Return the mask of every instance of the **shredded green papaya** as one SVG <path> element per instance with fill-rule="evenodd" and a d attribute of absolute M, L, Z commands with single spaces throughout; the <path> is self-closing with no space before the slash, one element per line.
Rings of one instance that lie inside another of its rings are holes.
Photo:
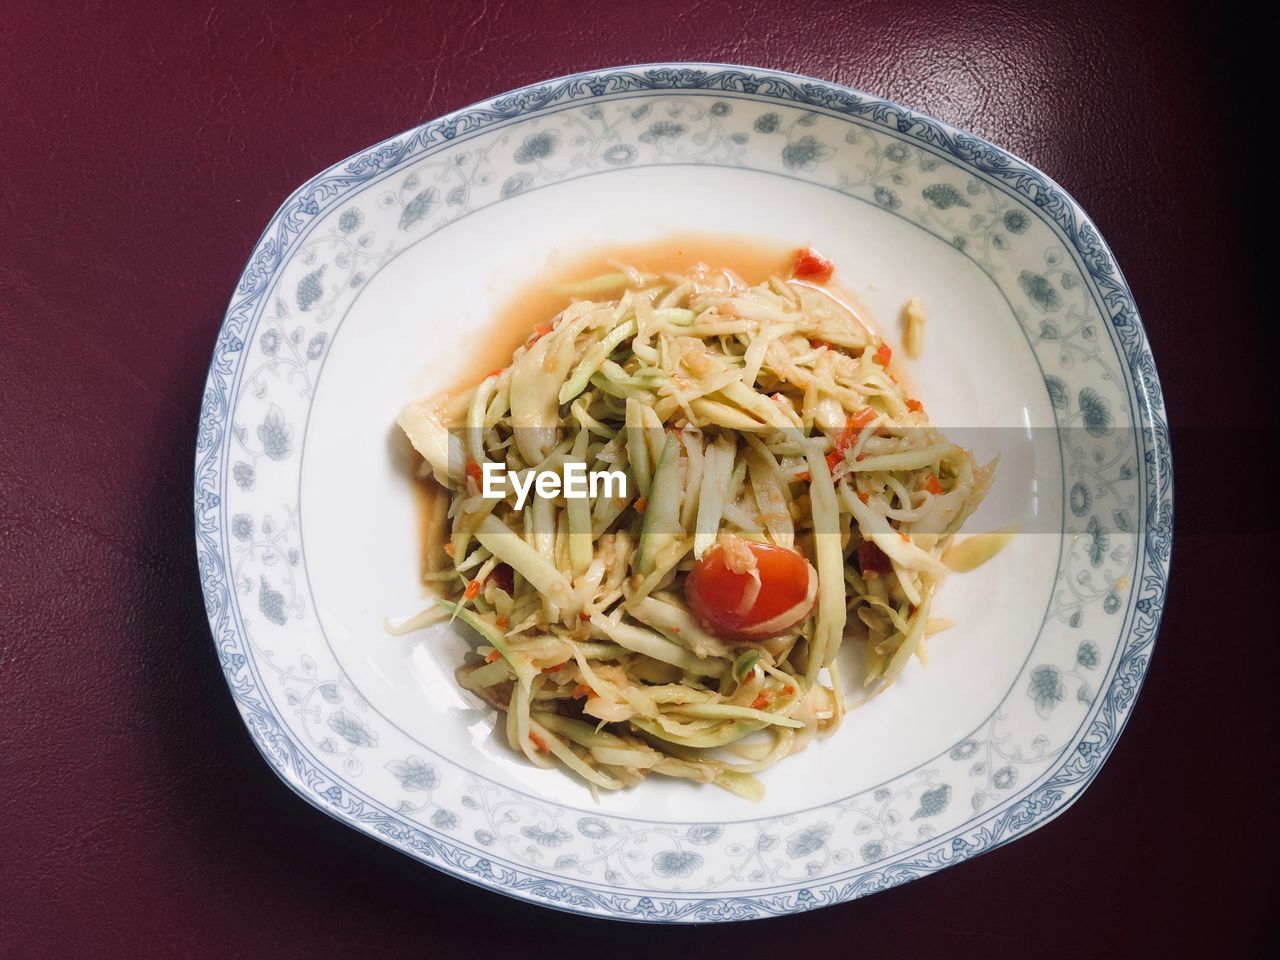
<path fill-rule="evenodd" d="M 891 352 L 848 307 L 818 284 L 777 276 L 751 287 L 729 271 L 697 266 L 682 274 L 654 276 L 626 264 L 611 264 L 611 272 L 557 288 L 565 309 L 537 327 L 500 369 L 458 396 L 409 404 L 398 422 L 449 499 L 444 561 L 430 575 L 444 595 L 439 607 L 475 632 L 477 652 L 458 667 L 459 684 L 505 714 L 504 729 L 512 748 L 533 764 L 565 768 L 595 790 L 621 790 L 654 775 L 715 784 L 751 801 L 764 795 L 757 773 L 834 729 L 845 714 L 846 688 L 878 694 L 924 655 L 936 585 L 948 570 L 968 570 L 995 554 L 1007 534 L 951 541 L 989 488 L 995 464 L 983 466 L 935 429 L 889 369 Z M 749 620 L 781 586 L 758 557 L 781 550 L 811 578 L 788 607 Z M 566 495 L 572 471 L 610 471 L 624 479 L 624 489 L 591 488 L 584 497 Z M 719 593 L 700 594 L 695 573 L 719 562 L 723 568 Z M 445 614 L 423 614 L 388 625 L 398 633 L 423 628 Z M 484 471 L 496 468 L 509 479 L 496 496 L 483 494 Z M 548 495 L 533 480 L 550 472 L 565 480 Z M 851 659 L 840 651 L 856 644 L 864 647 Z"/>

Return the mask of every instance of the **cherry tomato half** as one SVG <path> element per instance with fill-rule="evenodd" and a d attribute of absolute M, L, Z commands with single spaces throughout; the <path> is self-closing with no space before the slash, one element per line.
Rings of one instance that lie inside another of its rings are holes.
<path fill-rule="evenodd" d="M 685 582 L 686 597 L 695 616 L 707 630 L 728 641 L 762 641 L 780 635 L 805 619 L 812 609 L 816 598 L 817 576 L 813 566 L 800 554 L 781 547 L 751 542 L 748 546 L 755 558 L 760 590 L 752 603 L 748 591 L 754 587 L 752 573 L 736 573 L 727 566 L 724 548 L 718 544 L 704 556 L 688 575 Z"/>

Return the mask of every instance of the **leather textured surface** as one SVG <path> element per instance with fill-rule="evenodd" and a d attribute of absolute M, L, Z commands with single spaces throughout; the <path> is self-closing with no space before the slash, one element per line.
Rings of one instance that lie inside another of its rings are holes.
<path fill-rule="evenodd" d="M 1115 955 L 1201 948 L 1237 956 L 1266 934 L 1260 878 L 1275 845 L 1274 618 L 1264 617 L 1273 570 L 1262 551 L 1275 520 L 1241 520 L 1246 502 L 1274 501 L 1276 479 L 1252 453 L 1276 419 L 1263 403 L 1261 334 L 1269 279 L 1260 245 L 1274 184 L 1249 145 L 1262 107 L 1261 20 L 1158 4 L 919 2 L 820 3 L 704 0 L 607 5 L 472 2 L 260 4 L 235 0 L 149 4 L 11 0 L 0 28 L 0 803 L 0 957 L 495 955 L 505 942 L 528 953 L 681 949 L 724 956 Z M 206 366 L 226 302 L 259 231 L 282 199 L 308 176 L 370 143 L 485 96 L 577 69 L 668 59 L 707 59 L 782 68 L 839 81 L 900 101 L 985 136 L 1042 167 L 1090 210 L 1127 273 L 1152 341 L 1174 430 L 1178 527 L 1170 599 L 1146 689 L 1110 763 L 1066 815 L 1000 851 L 906 887 L 821 912 L 725 929 L 645 929 L 574 918 L 514 902 L 449 879 L 339 825 L 291 794 L 258 756 L 239 720 L 214 658 L 194 566 L 190 495 L 194 437 Z"/>

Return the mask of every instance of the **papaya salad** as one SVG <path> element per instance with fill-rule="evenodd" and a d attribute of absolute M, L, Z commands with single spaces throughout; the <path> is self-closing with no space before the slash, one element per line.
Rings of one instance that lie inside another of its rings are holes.
<path fill-rule="evenodd" d="M 540 767 L 563 766 L 598 791 L 629 787 L 654 774 L 716 784 L 751 800 L 764 795 L 756 774 L 838 727 L 847 710 L 845 671 L 860 702 L 890 686 L 913 658 L 925 661 L 928 637 L 947 625 L 930 611 L 953 536 L 983 498 L 995 471 L 943 437 L 891 371 L 891 350 L 827 284 L 832 265 L 811 251 L 800 251 L 788 270 L 753 287 L 731 271 L 699 264 L 682 273 L 650 274 L 630 266 L 562 288 L 567 306 L 533 331 L 506 365 L 459 394 L 411 403 L 398 422 L 423 459 L 422 474 L 446 490 L 440 568 L 427 575 L 440 596 L 429 610 L 388 628 L 403 633 L 448 616 L 471 626 L 479 643 L 457 670 L 457 682 L 505 714 L 505 734 L 512 748 Z M 592 497 L 518 496 L 513 484 L 486 498 L 483 481 L 495 464 L 512 478 L 572 465 L 623 473 L 626 483 Z M 859 658 L 837 656 L 847 642 L 861 648 Z"/>

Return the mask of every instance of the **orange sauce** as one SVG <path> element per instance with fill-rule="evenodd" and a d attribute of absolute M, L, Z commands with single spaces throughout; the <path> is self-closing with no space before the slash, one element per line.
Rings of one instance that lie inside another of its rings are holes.
<path fill-rule="evenodd" d="M 537 282 L 513 295 L 473 340 L 479 345 L 462 360 L 457 379 L 441 392 L 449 396 L 469 389 L 494 370 L 508 366 L 514 353 L 538 324 L 548 324 L 572 299 L 554 289 L 558 285 L 587 279 L 617 270 L 609 261 L 624 263 L 650 274 L 683 273 L 700 262 L 714 269 L 728 268 L 752 286 L 767 281 L 770 276 L 788 277 L 797 246 L 786 246 L 770 241 L 706 233 L 676 234 L 656 242 L 597 247 L 588 253 L 570 257 L 555 257 Z M 832 282 L 824 287 L 869 330 L 874 330 L 869 311 L 855 297 Z"/>
<path fill-rule="evenodd" d="M 424 584 L 430 587 L 436 586 L 429 576 L 447 568 L 447 555 L 444 548 L 449 541 L 447 514 L 449 506 L 449 492 L 431 476 L 419 469 L 424 462 L 415 450 L 416 462 L 411 488 L 414 496 L 420 531 L 419 575 Z"/>

